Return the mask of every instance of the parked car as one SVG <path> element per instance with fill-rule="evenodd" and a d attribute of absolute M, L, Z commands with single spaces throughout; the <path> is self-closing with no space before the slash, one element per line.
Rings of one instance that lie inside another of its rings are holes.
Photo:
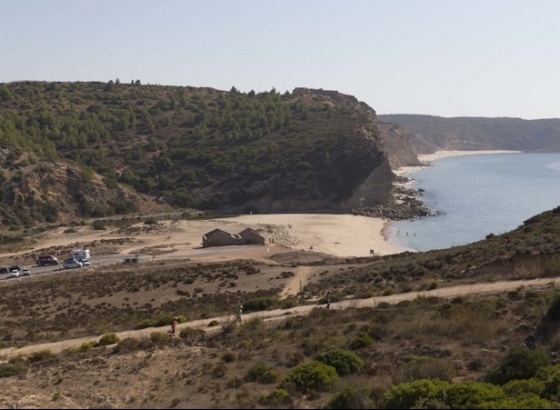
<path fill-rule="evenodd" d="M 23 269 L 21 273 L 22 276 L 31 276 L 30 268 L 27 267 L 23 268 Z"/>
<path fill-rule="evenodd" d="M 8 278 L 18 278 L 20 275 L 20 271 L 16 269 L 12 270 L 8 276 Z"/>
<path fill-rule="evenodd" d="M 51 255 L 40 255 L 37 260 L 37 262 L 36 262 L 38 266 L 53 265 L 58 265 L 59 261 L 58 260 L 55 256 Z"/>
<path fill-rule="evenodd" d="M 10 271 L 7 267 L 0 267 L 0 274 L 7 273 L 11 272 Z"/>
<path fill-rule="evenodd" d="M 13 265 L 9 267 L 9 269 L 10 273 L 15 270 L 17 270 L 19 272 L 21 269 L 19 265 Z"/>
<path fill-rule="evenodd" d="M 64 269 L 79 268 L 83 266 L 82 262 L 75 260 L 77 259 L 72 258 L 68 258 L 63 261 L 63 267 Z"/>

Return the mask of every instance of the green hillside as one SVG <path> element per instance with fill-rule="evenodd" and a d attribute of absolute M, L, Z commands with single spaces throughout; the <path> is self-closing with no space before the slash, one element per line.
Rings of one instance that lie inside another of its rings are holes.
<path fill-rule="evenodd" d="M 29 192 L 21 192 L 21 178 L 33 180 L 28 174 L 51 174 L 48 167 L 36 169 L 38 164 L 69 164 L 77 167 L 82 179 L 82 188 L 67 193 L 78 205 L 77 216 L 103 216 L 130 211 L 135 206 L 123 200 L 116 204 L 100 204 L 89 196 L 88 180 L 93 173 L 99 174 L 109 191 L 121 184 L 139 193 L 162 199 L 176 207 L 186 207 L 225 212 L 313 210 L 346 208 L 344 204 L 376 168 L 386 165 L 387 159 L 381 148 L 374 111 L 354 98 L 340 94 L 302 89 L 298 92 L 281 94 L 273 90 L 261 93 L 242 93 L 234 89 L 223 91 L 207 88 L 143 85 L 139 81 L 126 84 L 111 81 L 107 83 L 93 82 L 21 82 L 0 84 L 0 160 L 2 164 L 0 207 L 6 221 L 9 206 L 14 207 L 18 196 L 29 197 Z M 32 201 L 24 201 L 29 208 L 40 202 L 54 221 L 63 210 L 41 185 L 29 187 L 42 193 Z M 372 202 L 383 202 L 387 198 L 390 181 L 385 181 L 382 192 Z M 16 221 L 22 217 L 12 213 L 9 220 Z M 52 174 L 50 178 L 59 181 L 62 176 Z M 20 176 L 11 171 L 20 169 Z"/>

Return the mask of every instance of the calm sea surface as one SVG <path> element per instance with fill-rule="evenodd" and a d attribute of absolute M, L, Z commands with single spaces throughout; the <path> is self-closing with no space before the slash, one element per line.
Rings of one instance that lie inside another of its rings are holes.
<path fill-rule="evenodd" d="M 411 221 L 400 221 L 391 223 L 387 240 L 405 248 L 422 251 L 447 248 L 471 243 L 484 239 L 489 233 L 500 234 L 513 230 L 531 217 L 540 213 L 560 206 L 560 153 L 508 153 L 506 154 L 484 154 L 441 158 L 433 162 L 431 166 L 409 175 L 415 181 L 413 187 L 425 190 L 422 200 L 425 204 L 442 212 L 442 215 Z"/>

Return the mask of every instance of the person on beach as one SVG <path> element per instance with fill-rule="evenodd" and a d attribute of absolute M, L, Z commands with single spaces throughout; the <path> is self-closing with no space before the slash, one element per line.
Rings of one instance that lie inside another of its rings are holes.
<path fill-rule="evenodd" d="M 331 290 L 327 291 L 325 298 L 326 306 L 327 309 L 330 309 L 331 299 Z"/>
<path fill-rule="evenodd" d="M 177 325 L 179 321 L 177 316 L 175 316 L 172 321 L 171 324 L 171 328 L 170 333 L 171 337 L 174 337 L 176 332 Z"/>

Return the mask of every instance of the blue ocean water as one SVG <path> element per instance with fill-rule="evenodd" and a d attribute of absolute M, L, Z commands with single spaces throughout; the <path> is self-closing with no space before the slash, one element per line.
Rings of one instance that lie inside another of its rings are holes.
<path fill-rule="evenodd" d="M 472 243 L 484 239 L 489 233 L 500 234 L 515 229 L 532 216 L 560 206 L 560 153 L 501 153 L 446 157 L 434 161 L 431 166 L 410 174 L 409 177 L 414 180 L 413 187 L 423 189 L 422 202 L 434 209 L 439 210 L 443 214 L 416 220 L 392 222 L 387 235 L 389 241 L 407 249 L 426 251 L 445 248 Z"/>

